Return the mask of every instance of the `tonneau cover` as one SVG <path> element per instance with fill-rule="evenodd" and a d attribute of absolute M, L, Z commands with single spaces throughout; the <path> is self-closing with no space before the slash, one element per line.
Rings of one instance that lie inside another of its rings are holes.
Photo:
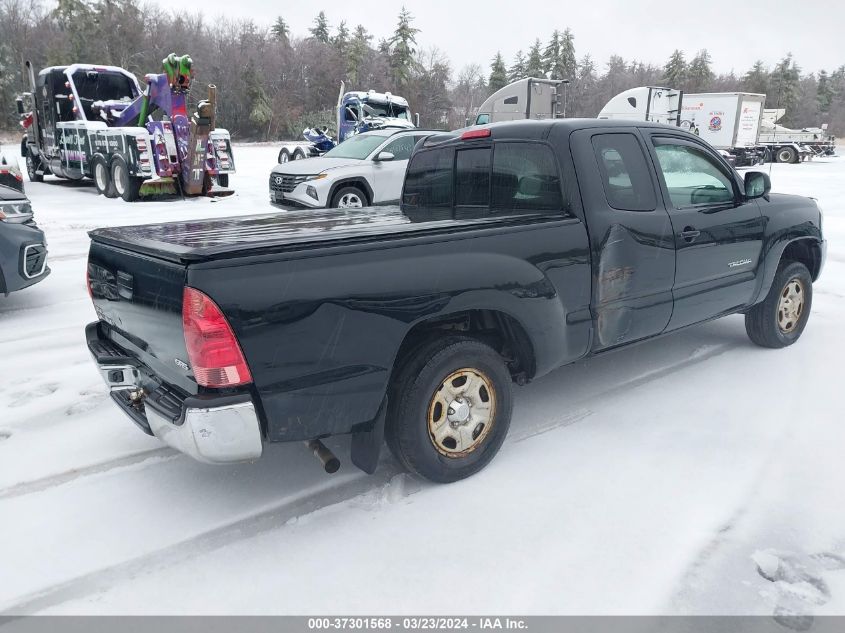
<path fill-rule="evenodd" d="M 348 210 L 334 209 L 291 211 L 257 215 L 97 229 L 88 234 L 95 241 L 176 262 L 185 263 L 250 254 L 260 251 L 300 250 L 309 245 L 320 245 L 340 241 L 357 241 L 379 236 L 397 235 L 470 225 L 487 224 L 490 220 L 463 221 L 450 219 L 419 221 L 412 221 L 397 205 Z"/>

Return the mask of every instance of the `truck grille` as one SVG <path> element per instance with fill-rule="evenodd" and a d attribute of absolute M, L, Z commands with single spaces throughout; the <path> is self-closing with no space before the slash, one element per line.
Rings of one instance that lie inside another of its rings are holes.
<path fill-rule="evenodd" d="M 273 173 L 270 177 L 270 187 L 271 191 L 289 193 L 293 191 L 296 186 L 307 180 L 311 176 L 307 175 L 300 175 L 278 174 Z"/>
<path fill-rule="evenodd" d="M 25 247 L 24 252 L 24 264 L 24 276 L 31 279 L 40 275 L 44 272 L 46 266 L 47 250 L 43 244 L 33 244 Z"/>

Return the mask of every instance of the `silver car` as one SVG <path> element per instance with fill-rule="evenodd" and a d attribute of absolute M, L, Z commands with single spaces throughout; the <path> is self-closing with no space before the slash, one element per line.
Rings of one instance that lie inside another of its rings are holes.
<path fill-rule="evenodd" d="M 322 156 L 280 164 L 273 168 L 269 182 L 271 203 L 282 208 L 357 208 L 373 205 L 399 203 L 407 164 L 416 143 L 435 132 L 415 129 L 410 130 L 380 129 L 356 135 L 346 140 Z"/>

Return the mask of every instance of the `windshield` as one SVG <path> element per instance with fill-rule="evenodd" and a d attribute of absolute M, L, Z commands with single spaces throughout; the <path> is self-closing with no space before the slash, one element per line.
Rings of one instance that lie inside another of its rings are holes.
<path fill-rule="evenodd" d="M 323 157 L 365 160 L 386 138 L 381 135 L 374 135 L 362 134 L 360 135 L 351 136 L 331 150 L 325 153 Z"/>
<path fill-rule="evenodd" d="M 394 103 L 379 103 L 367 102 L 366 105 L 371 111 L 365 110 L 368 115 L 374 116 L 398 118 L 410 121 L 410 113 L 408 107 L 399 105 Z"/>

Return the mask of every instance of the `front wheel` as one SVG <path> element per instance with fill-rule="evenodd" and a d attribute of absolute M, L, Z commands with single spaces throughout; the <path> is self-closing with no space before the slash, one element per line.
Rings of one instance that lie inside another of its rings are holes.
<path fill-rule="evenodd" d="M 792 262 L 781 266 L 776 274 L 771 287 L 764 301 L 754 306 L 746 313 L 745 320 L 746 330 L 749 337 L 755 344 L 770 348 L 782 348 L 793 344 L 801 335 L 808 321 L 812 304 L 812 278 L 806 266 L 798 262 Z"/>
<path fill-rule="evenodd" d="M 278 158 L 278 164 L 284 164 L 290 161 L 291 157 L 290 153 L 287 148 L 282 148 L 279 153 Z"/>
<path fill-rule="evenodd" d="M 512 383 L 510 374 L 500 355 L 492 348 L 474 339 L 463 337 L 444 337 L 417 349 L 405 366 L 398 369 L 390 389 L 386 436 L 391 451 L 407 469 L 434 482 L 449 483 L 471 476 L 487 465 L 499 450 L 508 432 L 512 409 Z"/>
<path fill-rule="evenodd" d="M 360 208 L 368 206 L 368 202 L 364 193 L 356 187 L 342 187 L 333 196 L 330 204 L 330 208 Z"/>
<path fill-rule="evenodd" d="M 37 172 L 37 161 L 40 161 L 33 154 L 32 150 L 28 149 L 26 153 L 26 164 L 28 176 L 31 182 L 42 182 L 44 179 L 44 174 Z"/>

